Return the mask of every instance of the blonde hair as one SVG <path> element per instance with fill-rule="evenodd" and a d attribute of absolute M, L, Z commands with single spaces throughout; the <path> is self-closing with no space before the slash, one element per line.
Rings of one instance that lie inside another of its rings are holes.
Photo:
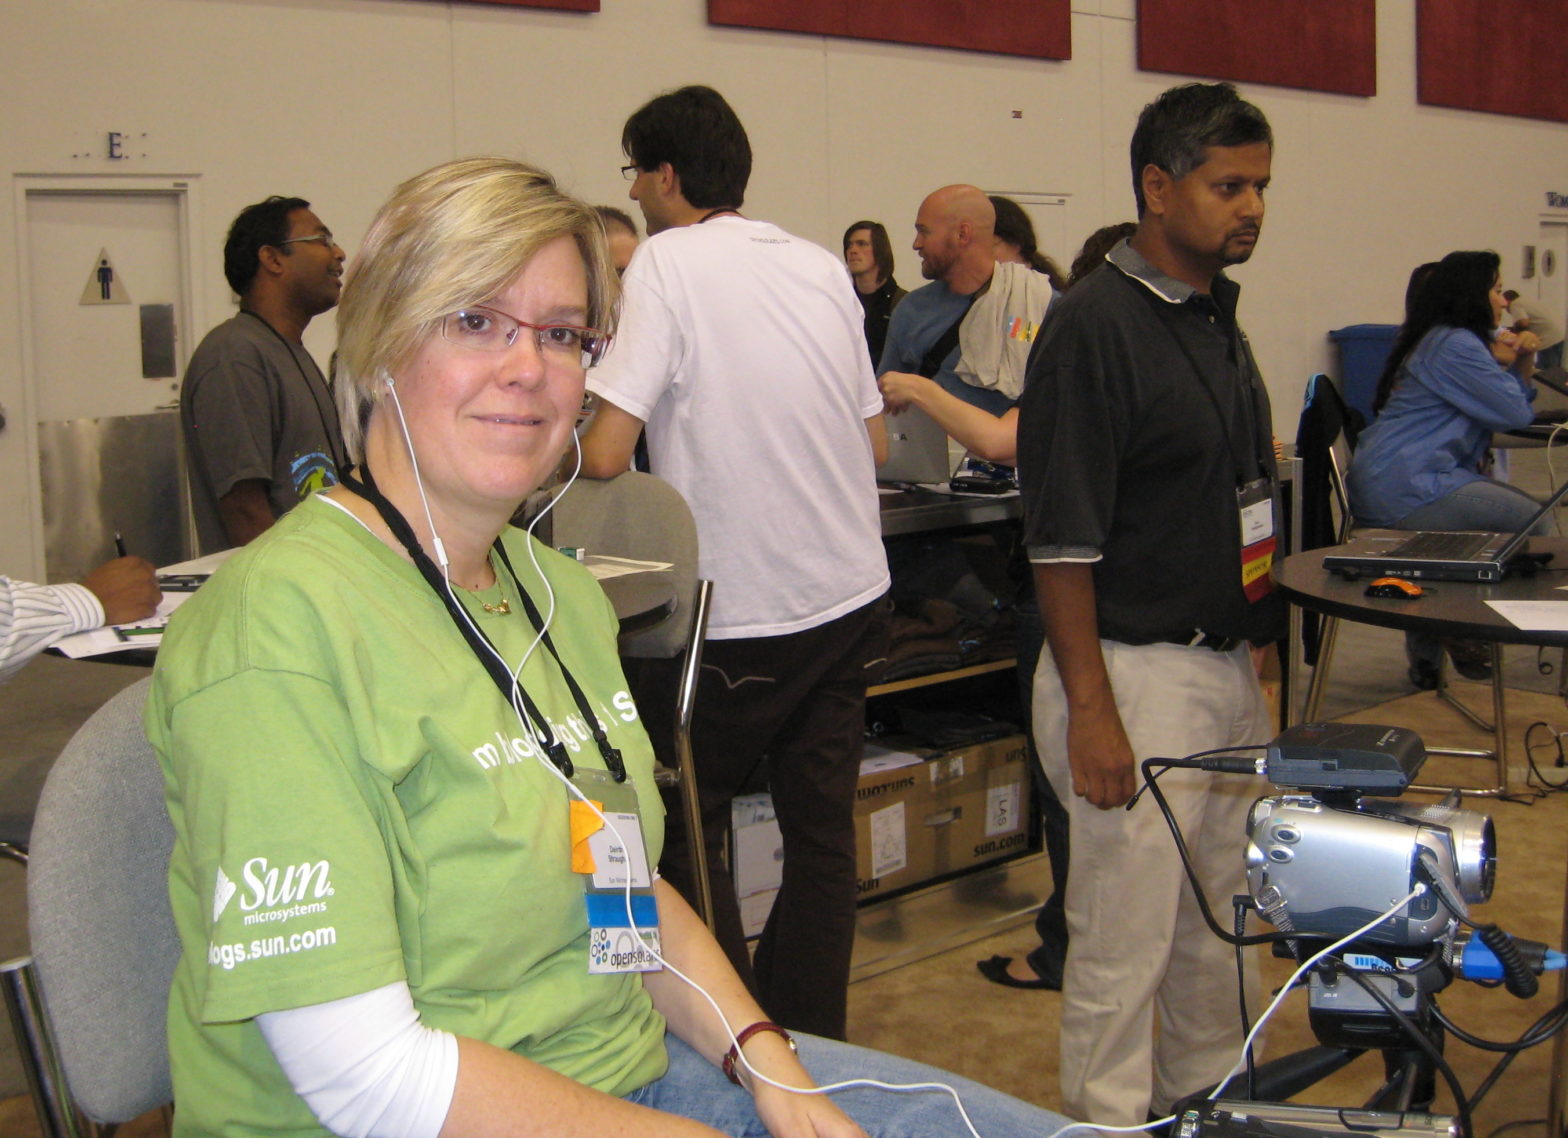
<path fill-rule="evenodd" d="M 372 409 L 385 395 L 384 380 L 437 333 L 442 317 L 465 306 L 482 303 L 503 292 L 541 248 L 564 235 L 573 238 L 582 254 L 588 278 L 587 324 L 613 334 L 619 297 L 618 281 L 608 255 L 603 222 L 592 207 L 561 191 L 547 172 L 506 158 L 478 157 L 441 164 L 400 184 L 378 212 L 349 270 L 337 311 L 338 347 L 337 397 L 346 449 L 354 462 L 363 459 L 364 426 Z"/>

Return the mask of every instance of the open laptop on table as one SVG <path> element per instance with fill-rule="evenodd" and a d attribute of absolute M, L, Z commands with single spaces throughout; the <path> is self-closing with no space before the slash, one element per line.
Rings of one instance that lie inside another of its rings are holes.
<path fill-rule="evenodd" d="M 876 469 L 877 481 L 915 484 L 947 483 L 952 475 L 953 463 L 949 453 L 947 432 L 923 411 L 911 407 L 895 415 L 891 414 L 884 416 L 888 437 L 888 459 Z"/>
<path fill-rule="evenodd" d="M 1546 502 L 1518 531 L 1510 534 L 1469 531 L 1423 531 L 1394 535 L 1365 535 L 1348 542 L 1345 552 L 1324 556 L 1323 567 L 1340 573 L 1348 578 L 1389 576 L 1452 581 L 1496 582 L 1502 579 L 1521 555 L 1532 528 L 1568 494 L 1567 479 Z"/>

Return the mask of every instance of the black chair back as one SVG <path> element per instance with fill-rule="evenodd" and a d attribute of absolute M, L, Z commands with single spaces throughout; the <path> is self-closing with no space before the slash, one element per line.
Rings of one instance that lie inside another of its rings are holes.
<path fill-rule="evenodd" d="M 1341 540 L 1345 505 L 1333 460 L 1333 447 L 1343 435 L 1349 449 L 1353 450 L 1364 423 L 1361 413 L 1347 404 L 1330 377 L 1316 373 L 1308 382 L 1296 440 L 1296 454 L 1301 461 L 1302 549 L 1306 550 L 1338 544 Z M 1316 666 L 1320 621 L 1314 614 L 1305 614 L 1303 620 L 1303 647 L 1306 664 Z M 1341 514 L 1336 519 L 1335 500 L 1339 499 Z"/>

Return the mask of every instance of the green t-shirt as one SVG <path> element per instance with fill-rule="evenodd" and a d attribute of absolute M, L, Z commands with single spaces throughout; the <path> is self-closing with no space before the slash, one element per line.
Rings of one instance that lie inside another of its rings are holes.
<path fill-rule="evenodd" d="M 463 640 L 439 599 L 408 563 L 336 506 L 313 498 L 236 556 L 178 611 L 162 644 L 145 726 L 163 766 L 176 839 L 170 867 L 170 898 L 184 950 L 170 995 L 169 1038 L 180 1133 L 325 1134 L 290 1087 L 252 1020 L 257 1014 L 343 998 L 405 978 L 424 1024 L 505 1047 L 600 1090 L 620 1095 L 664 1073 L 663 1023 L 636 975 L 588 975 L 585 885 L 570 869 L 567 791 L 531 753 L 519 721 Z M 651 779 L 652 752 L 619 666 L 613 612 L 594 579 L 576 563 L 534 543 L 557 602 L 551 638 L 623 756 L 637 789 L 650 865 L 662 847 L 663 808 Z M 540 646 L 520 678 L 579 766 L 605 765 L 551 656 Z M 486 593 L 457 594 L 508 662 L 520 660 L 535 634 L 503 567 Z M 503 539 L 513 566 L 542 612 L 548 597 L 528 555 L 529 537 L 510 529 Z M 511 601 L 509 616 L 484 612 L 503 595 Z"/>

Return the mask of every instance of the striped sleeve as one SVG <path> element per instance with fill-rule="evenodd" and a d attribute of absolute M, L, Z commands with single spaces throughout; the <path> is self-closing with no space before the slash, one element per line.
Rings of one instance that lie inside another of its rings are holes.
<path fill-rule="evenodd" d="M 5 681 L 35 655 L 65 636 L 99 627 L 106 621 L 103 609 L 97 597 L 84 586 L 73 584 L 50 586 L 31 584 L 0 576 L 0 684 Z"/>

